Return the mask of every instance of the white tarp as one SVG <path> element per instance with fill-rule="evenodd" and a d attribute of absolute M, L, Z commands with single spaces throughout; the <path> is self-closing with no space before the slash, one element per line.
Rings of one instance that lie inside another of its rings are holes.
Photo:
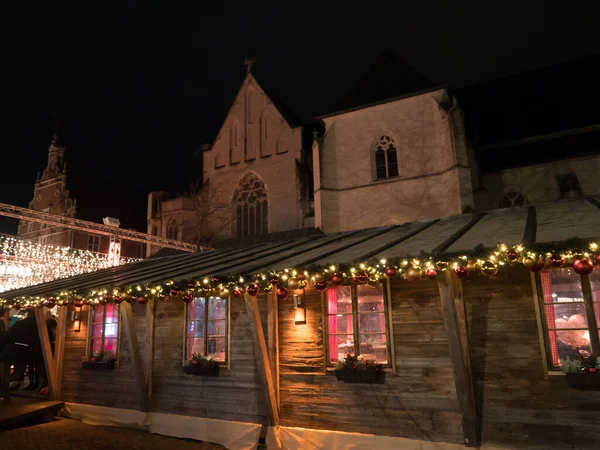
<path fill-rule="evenodd" d="M 118 426 L 144 429 L 153 433 L 180 438 L 193 439 L 221 445 L 230 450 L 255 450 L 258 443 L 261 429 L 260 424 L 238 422 L 160 413 L 146 413 L 134 410 L 105 407 L 67 402 L 61 415 L 93 425 L 104 426 Z"/>

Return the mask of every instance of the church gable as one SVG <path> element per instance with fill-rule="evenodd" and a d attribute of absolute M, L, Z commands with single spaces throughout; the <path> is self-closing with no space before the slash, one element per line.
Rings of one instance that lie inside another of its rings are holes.
<path fill-rule="evenodd" d="M 258 83 L 252 74 L 248 73 L 231 107 L 211 149 L 204 154 L 204 168 L 209 172 L 241 163 L 247 163 L 287 152 L 290 144 L 295 138 L 293 130 L 297 123 L 294 117 L 270 98 Z"/>

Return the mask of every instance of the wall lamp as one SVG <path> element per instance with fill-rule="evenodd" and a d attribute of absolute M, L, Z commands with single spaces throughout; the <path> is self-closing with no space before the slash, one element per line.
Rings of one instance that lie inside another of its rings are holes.
<path fill-rule="evenodd" d="M 302 324 L 306 324 L 306 310 L 304 297 L 304 293 L 300 294 L 301 295 L 295 294 L 293 295 L 294 307 L 295 324 L 297 325 Z"/>
<path fill-rule="evenodd" d="M 71 313 L 71 322 L 73 323 L 72 327 L 72 331 L 76 332 L 80 332 L 81 321 L 80 319 L 81 311 L 82 307 L 75 307 L 75 308 Z"/>

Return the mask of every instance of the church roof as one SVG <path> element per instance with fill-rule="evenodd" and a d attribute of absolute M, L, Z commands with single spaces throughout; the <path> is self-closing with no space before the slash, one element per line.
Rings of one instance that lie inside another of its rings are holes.
<path fill-rule="evenodd" d="M 325 266 L 331 264 L 349 264 L 383 258 L 404 258 L 408 256 L 419 256 L 422 252 L 440 255 L 453 255 L 472 251 L 477 247 L 492 249 L 502 242 L 508 244 L 523 243 L 528 246 L 561 243 L 573 238 L 584 240 L 600 238 L 600 196 L 577 200 L 564 200 L 512 208 L 458 215 L 441 219 L 425 220 L 375 228 L 301 237 L 275 242 L 260 242 L 250 246 L 153 258 L 2 293 L 2 298 L 7 300 L 23 296 L 48 296 L 62 291 L 93 289 L 134 284 L 160 283 L 167 280 L 180 281 L 216 275 L 233 276 L 248 275 L 293 267 Z"/>
<path fill-rule="evenodd" d="M 400 58 L 392 50 L 387 50 L 380 55 L 367 69 L 356 84 L 341 101 L 337 103 L 335 108 L 336 112 L 356 109 L 368 105 L 430 89 L 436 87 L 434 83 Z M 333 115 L 329 114 L 322 117 Z"/>

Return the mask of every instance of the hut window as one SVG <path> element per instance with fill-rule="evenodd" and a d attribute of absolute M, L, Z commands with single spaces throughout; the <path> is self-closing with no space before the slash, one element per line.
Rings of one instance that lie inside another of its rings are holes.
<path fill-rule="evenodd" d="M 328 333 L 328 364 L 335 364 L 348 353 L 363 355 L 366 360 L 374 360 L 384 365 L 388 364 L 389 358 L 385 304 L 382 284 L 375 287 L 365 285 L 353 286 L 343 286 L 328 289 L 327 293 L 328 297 L 327 325 Z"/>
<path fill-rule="evenodd" d="M 596 348 L 598 340 L 592 339 L 594 334 L 598 337 L 600 318 L 600 269 L 596 269 L 588 276 L 581 276 L 577 274 L 570 268 L 562 268 L 542 271 L 540 275 L 541 279 L 543 306 L 548 335 L 546 339 L 549 369 L 558 369 L 567 359 L 576 360 L 581 356 L 586 356 L 591 353 L 598 353 L 600 348 Z"/>
<path fill-rule="evenodd" d="M 117 357 L 119 328 L 119 309 L 117 304 L 112 304 L 99 305 L 92 307 L 91 321 L 90 326 L 90 347 L 92 355 L 102 353 L 111 352 L 115 358 Z"/>
<path fill-rule="evenodd" d="M 96 253 L 100 251 L 100 236 L 94 235 L 89 235 L 88 238 L 88 251 L 95 252 L 97 252 Z"/>
<path fill-rule="evenodd" d="M 221 362 L 227 362 L 228 354 L 228 300 L 217 297 L 200 297 L 195 299 L 187 306 L 186 335 L 186 360 L 189 360 L 194 353 L 209 357 Z"/>

